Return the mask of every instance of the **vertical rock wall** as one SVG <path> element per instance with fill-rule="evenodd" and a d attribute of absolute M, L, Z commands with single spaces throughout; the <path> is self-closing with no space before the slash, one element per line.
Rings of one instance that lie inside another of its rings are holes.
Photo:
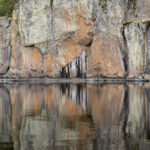
<path fill-rule="evenodd" d="M 12 25 L 12 30 L 11 34 L 12 38 L 12 54 L 10 66 L 10 70 L 5 77 L 20 77 L 24 78 L 37 77 L 58 77 L 59 71 L 62 68 L 70 62 L 83 51 L 87 49 L 92 40 L 93 31 L 93 27 L 92 12 L 93 6 L 92 1 L 80 1 L 82 2 L 74 1 L 54 1 L 54 3 L 45 1 L 45 0 L 41 2 L 37 0 L 28 1 L 26 0 L 22 0 L 17 4 L 13 14 Z"/>
<path fill-rule="evenodd" d="M 134 77 L 135 76 L 139 74 L 143 74 L 146 68 L 145 69 L 146 65 L 145 59 L 146 57 L 146 44 L 144 30 L 142 27 L 142 23 L 141 25 L 135 23 L 131 23 L 131 24 L 126 25 L 125 32 L 126 39 L 127 41 L 127 45 L 129 49 L 128 55 L 129 59 L 129 75 Z"/>
<path fill-rule="evenodd" d="M 150 26 L 150 13 L 149 9 L 150 1 L 148 0 L 101 0 L 89 0 L 77 1 L 65 0 L 61 1 L 57 0 L 53 1 L 25 0 L 20 0 L 18 4 L 16 4 L 13 14 L 12 20 L 10 26 L 10 20 L 6 18 L 0 18 L 0 69 L 1 77 L 15 78 L 50 77 L 75 78 L 76 77 L 95 77 L 136 78 L 149 78 L 150 62 Z"/>
<path fill-rule="evenodd" d="M 146 67 L 146 72 L 149 73 L 150 73 L 150 25 L 149 27 L 148 25 L 146 34 L 147 44 L 147 54 L 146 61 L 147 59 L 146 64 L 147 64 Z"/>
<path fill-rule="evenodd" d="M 11 45 L 10 43 L 11 39 L 10 35 L 11 31 L 10 22 L 11 20 L 4 17 L 3 17 L 1 18 L 0 19 L 0 74 L 4 74 L 7 73 L 7 72 L 9 68 L 10 58 L 11 52 L 10 54 L 11 49 Z"/>

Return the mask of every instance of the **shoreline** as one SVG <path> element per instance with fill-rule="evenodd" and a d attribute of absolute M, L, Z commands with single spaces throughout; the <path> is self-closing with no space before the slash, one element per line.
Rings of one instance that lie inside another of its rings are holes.
<path fill-rule="evenodd" d="M 0 78 L 0 83 L 7 83 L 5 84 L 14 83 L 33 83 L 38 84 L 42 83 L 46 84 L 61 83 L 135 83 L 144 82 L 149 83 L 150 81 L 150 79 L 146 79 L 132 78 L 93 78 L 95 77 L 91 78 L 48 78 L 45 77 L 41 78 Z"/>

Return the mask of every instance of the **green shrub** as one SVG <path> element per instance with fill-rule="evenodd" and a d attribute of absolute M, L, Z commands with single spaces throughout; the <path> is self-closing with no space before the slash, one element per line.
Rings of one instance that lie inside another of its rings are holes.
<path fill-rule="evenodd" d="M 10 17 L 12 14 L 12 12 L 14 8 L 14 6 L 18 0 L 0 0 L 0 16 L 6 16 Z"/>
<path fill-rule="evenodd" d="M 17 30 L 16 33 L 17 36 L 21 35 L 20 34 L 19 30 Z"/>

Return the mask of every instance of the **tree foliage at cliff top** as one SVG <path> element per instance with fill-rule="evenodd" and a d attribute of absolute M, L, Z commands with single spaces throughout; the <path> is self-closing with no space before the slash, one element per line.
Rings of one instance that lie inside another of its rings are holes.
<path fill-rule="evenodd" d="M 6 16 L 10 17 L 11 16 L 15 3 L 19 0 L 0 0 L 0 16 Z"/>

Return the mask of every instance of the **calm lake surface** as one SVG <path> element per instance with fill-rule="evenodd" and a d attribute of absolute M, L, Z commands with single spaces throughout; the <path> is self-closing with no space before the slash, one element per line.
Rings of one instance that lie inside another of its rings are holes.
<path fill-rule="evenodd" d="M 141 83 L 139 84 L 58 84 L 44 85 L 35 84 L 37 85 L 25 84 L 12 84 L 0 85 L 0 150 L 108 150 L 106 149 L 115 150 L 150 150 L 150 84 L 145 84 Z"/>

